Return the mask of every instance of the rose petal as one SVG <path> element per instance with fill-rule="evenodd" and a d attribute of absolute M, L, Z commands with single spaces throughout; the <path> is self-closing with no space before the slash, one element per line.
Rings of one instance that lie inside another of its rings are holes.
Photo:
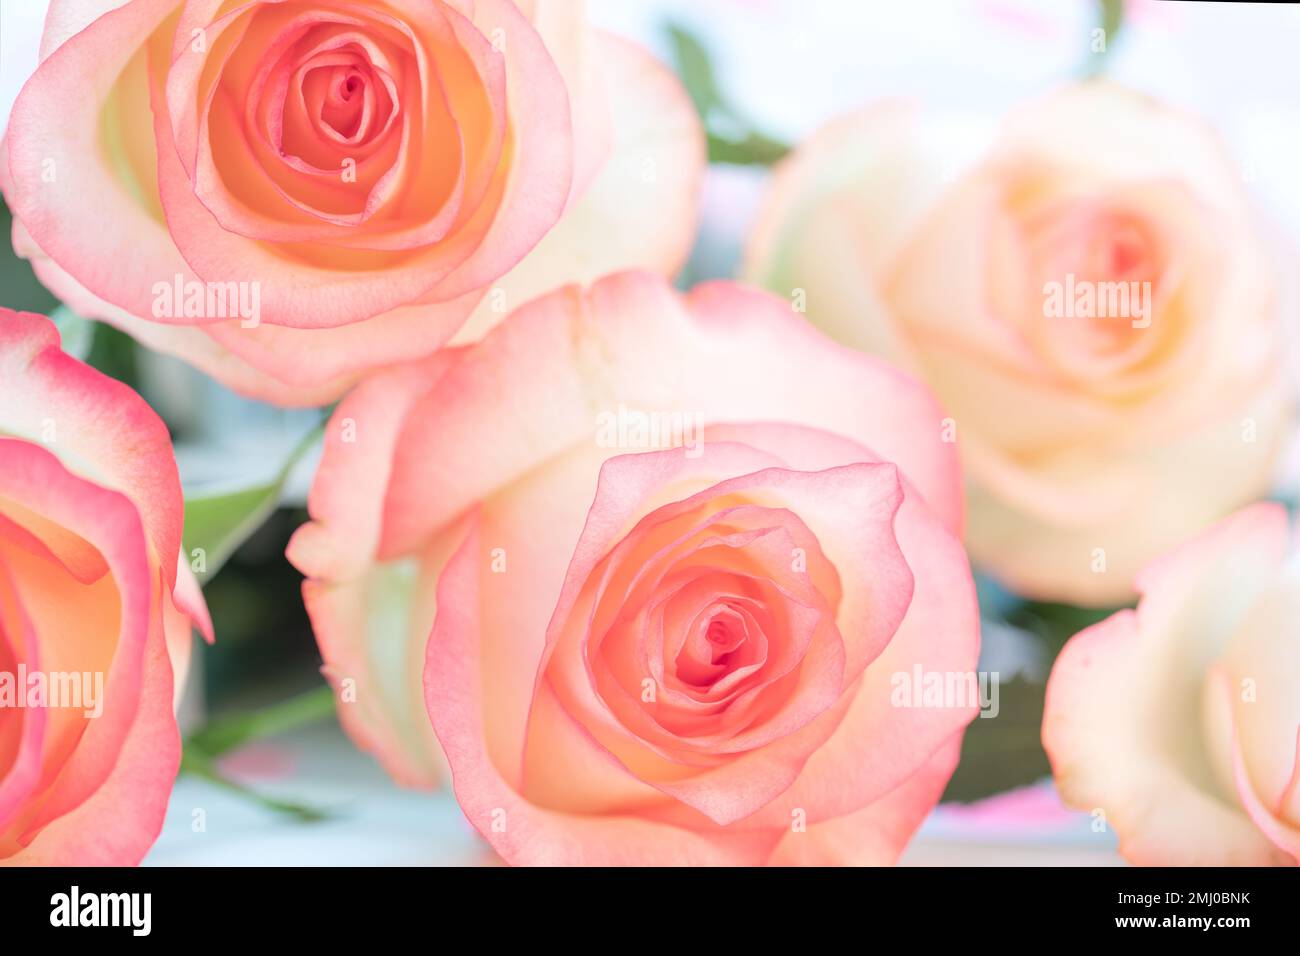
<path fill-rule="evenodd" d="M 765 421 L 805 424 L 851 436 L 882 460 L 896 463 L 950 527 L 960 527 L 962 507 L 955 446 L 941 441 L 943 414 L 923 387 L 873 359 L 837 346 L 818 334 L 777 298 L 723 284 L 700 286 L 683 304 L 661 278 L 630 272 L 602 280 L 585 293 L 567 289 L 525 306 L 452 371 L 413 414 L 398 448 L 386 505 L 381 555 L 401 553 L 469 505 L 562 449 L 594 439 L 597 413 L 619 408 L 683 411 L 708 422 Z M 463 449 L 455 462 L 423 452 L 436 446 Z M 503 445 L 495 436 L 504 432 L 516 437 Z"/>
<path fill-rule="evenodd" d="M 1137 611 L 1123 611 L 1073 637 L 1059 656 L 1048 684 L 1042 736 L 1063 799 L 1075 808 L 1106 811 L 1106 823 L 1119 833 L 1121 852 L 1136 864 L 1265 864 L 1276 861 L 1276 850 L 1216 788 L 1208 756 L 1189 729 L 1200 727 L 1200 684 L 1209 665 L 1221 654 L 1234 626 L 1281 563 L 1287 544 L 1286 512 L 1277 505 L 1260 504 L 1238 513 L 1146 568 L 1136 584 L 1143 597 Z"/>

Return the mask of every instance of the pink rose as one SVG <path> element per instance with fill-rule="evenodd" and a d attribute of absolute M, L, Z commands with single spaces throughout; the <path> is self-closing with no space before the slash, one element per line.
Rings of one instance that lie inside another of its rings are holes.
<path fill-rule="evenodd" d="M 1144 568 L 1136 583 L 1142 596 L 1136 611 L 1124 610 L 1073 637 L 1056 662 L 1048 686 L 1042 736 L 1061 792 L 1069 805 L 1098 814 L 1119 836 L 1123 856 L 1138 865 L 1294 865 L 1300 863 L 1300 570 L 1284 507 L 1269 502 L 1244 509 Z"/>
<path fill-rule="evenodd" d="M 991 148 L 974 150 L 971 125 L 946 116 L 922 117 L 902 103 L 879 105 L 815 133 L 777 173 L 748 254 L 746 276 L 786 295 L 801 289 L 810 320 L 842 341 L 891 358 L 931 383 L 953 418 L 970 484 L 968 545 L 973 557 L 1022 595 L 1096 606 L 1130 600 L 1134 573 L 1148 560 L 1268 490 L 1293 399 L 1283 363 L 1273 269 L 1235 167 L 1203 122 L 1105 82 L 1093 82 L 1064 90 L 1013 113 Z"/>
<path fill-rule="evenodd" d="M 0 309 L 0 498 L 0 864 L 127 865 L 138 862 L 159 833 L 180 757 L 180 741 L 173 713 L 174 689 L 182 685 L 190 651 L 192 621 L 211 639 L 211 625 L 197 584 L 180 557 L 183 510 L 179 481 L 166 427 L 134 392 L 62 353 L 56 328 L 42 317 Z"/>
<path fill-rule="evenodd" d="M 242 392 L 290 405 L 332 401 L 368 369 L 433 353 L 455 335 L 472 340 L 514 306 L 547 290 L 618 268 L 678 269 L 692 240 L 696 188 L 703 169 L 702 135 L 690 101 L 672 74 L 631 43 L 591 30 L 582 3 L 557 0 L 394 0 L 386 5 L 318 0 L 262 0 L 230 6 L 211 0 L 53 0 L 41 45 L 41 64 L 20 95 L 10 119 L 0 183 L 15 214 L 14 244 L 51 289 L 80 312 L 118 325 L 152 348 L 179 355 Z"/>
<path fill-rule="evenodd" d="M 658 276 L 628 273 L 552 294 L 520 309 L 475 348 L 389 371 L 365 382 L 336 410 L 309 505 L 313 521 L 296 532 L 288 554 L 306 576 L 305 599 L 331 679 L 354 697 L 339 710 L 352 736 L 406 783 L 431 783 L 444 749 L 461 806 L 474 826 L 513 864 L 888 863 L 894 860 L 947 784 L 974 705 L 899 707 L 896 675 L 923 671 L 972 676 L 978 649 L 977 609 L 969 569 L 958 539 L 962 508 L 957 457 L 942 437 L 942 412 L 924 387 L 894 370 L 823 339 L 776 297 L 717 282 L 681 298 Z"/>

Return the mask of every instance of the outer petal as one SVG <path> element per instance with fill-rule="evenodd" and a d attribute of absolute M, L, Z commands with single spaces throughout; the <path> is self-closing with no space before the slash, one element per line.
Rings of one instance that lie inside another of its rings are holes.
<path fill-rule="evenodd" d="M 40 566 L 42 560 L 10 550 L 7 555 L 18 594 L 40 646 L 41 666 L 51 671 L 101 670 L 104 674 L 104 697 L 101 716 L 87 723 L 70 752 L 57 755 L 52 768 L 47 759 L 40 800 L 22 819 L 23 833 L 31 834 L 85 802 L 106 779 L 136 715 L 140 696 L 146 690 L 142 675 L 145 641 L 154 630 L 161 632 L 161 616 L 157 613 L 162 574 L 151 562 L 139 515 L 129 499 L 73 476 L 46 450 L 28 442 L 0 438 L 0 496 L 77 533 L 100 552 L 111 575 L 94 585 L 77 584 L 77 592 Z M 166 696 L 170 705 L 171 689 L 168 682 Z"/>
<path fill-rule="evenodd" d="M 1293 560 L 1274 584 L 1245 616 L 1218 668 L 1229 725 L 1225 729 L 1232 746 L 1230 771 L 1238 792 L 1256 824 L 1267 834 L 1290 832 L 1289 841 L 1273 836 L 1274 842 L 1290 850 L 1300 863 L 1300 756 L 1300 636 L 1295 623 L 1300 613 L 1300 561 Z M 1251 694 L 1242 693 L 1249 686 Z"/>
<path fill-rule="evenodd" d="M 163 606 L 165 638 L 172 666 L 176 708 L 180 705 L 181 697 L 185 689 L 193 650 L 194 630 L 198 630 L 210 644 L 215 638 L 212 621 L 197 580 L 182 556 L 178 562 L 176 587 Z"/>
<path fill-rule="evenodd" d="M 178 0 L 134 0 L 103 13 L 112 3 L 57 4 L 49 21 L 58 34 L 67 34 L 99 12 L 104 14 L 54 49 L 25 86 L 15 103 L 5 140 L 9 155 L 0 158 L 6 169 L 0 180 L 11 208 L 38 245 L 94 295 L 139 316 L 151 315 L 153 283 L 180 274 L 191 280 L 194 276 L 162 223 L 153 217 L 111 165 L 111 151 L 103 147 L 101 114 L 120 74 L 149 37 L 178 5 Z M 142 101 L 131 108 L 146 109 Z"/>
<path fill-rule="evenodd" d="M 589 184 L 607 158 L 613 137 L 612 96 L 608 93 L 611 82 L 599 55 L 597 34 L 590 28 L 586 0 L 514 0 L 542 38 L 564 80 L 569 93 L 575 143 L 574 187 L 570 197 L 571 203 L 584 194 Z"/>
<path fill-rule="evenodd" d="M 973 484 L 968 504 L 968 543 L 974 562 L 991 568 L 1008 587 L 1025 596 L 1103 607 L 1132 600 L 1132 580 L 1149 557 L 1177 547 L 1193 529 L 1204 529 L 1239 505 L 1267 494 L 1271 483 L 1272 464 L 1287 435 L 1292 411 L 1289 383 L 1281 379 L 1266 385 L 1250 405 L 1205 421 L 1201 429 L 1178 440 L 1150 444 L 1143 453 L 1104 462 L 1070 461 L 1059 474 L 1018 480 L 1001 471 L 990 485 Z M 1056 504 L 1090 516 L 1090 522 L 1045 520 L 1024 506 L 1048 481 L 1057 483 L 1052 491 Z M 1093 571 L 1097 548 L 1104 550 L 1105 571 Z M 963 440 L 968 459 L 978 458 L 974 443 Z M 1214 475 L 1213 481 L 1179 479 L 1185 475 Z M 1253 441 L 1242 438 L 1247 421 L 1254 426 Z M 1038 485 L 1027 491 L 1028 481 Z"/>
<path fill-rule="evenodd" d="M 598 33 L 595 45 L 609 98 L 615 106 L 613 147 L 592 181 L 538 245 L 494 287 L 453 340 L 458 343 L 478 340 L 503 319 L 506 312 L 542 294 L 571 283 L 590 283 L 609 273 L 638 268 L 671 276 L 681 268 L 694 240 L 698 195 L 706 165 L 704 135 L 696 111 L 676 76 L 641 47 L 620 37 Z"/>
<path fill-rule="evenodd" d="M 1240 171 L 1212 127 L 1197 115 L 1169 107 L 1150 97 L 1112 82 L 1090 82 L 1069 85 L 1025 106 L 1010 117 L 999 147 L 1012 155 L 1032 155 L 1064 167 L 1082 169 L 1087 176 L 1119 181 L 1173 179 L 1186 183 L 1194 192 L 1240 220 L 1246 208 Z"/>
<path fill-rule="evenodd" d="M 1241 512 L 1146 568 L 1137 584 L 1143 597 L 1137 611 L 1123 611 L 1073 637 L 1057 660 L 1048 685 L 1042 736 L 1064 801 L 1079 809 L 1102 809 L 1120 837 L 1121 853 L 1137 864 L 1264 864 L 1280 862 L 1278 852 L 1236 805 L 1234 796 L 1217 786 L 1211 760 L 1199 738 L 1202 681 L 1210 664 L 1221 654 L 1233 629 L 1281 564 L 1287 543 L 1286 513 L 1279 505 L 1256 505 Z"/>
<path fill-rule="evenodd" d="M 954 149 L 941 129 L 921 123 L 914 105 L 892 100 L 849 115 L 818 130 L 775 168 L 769 188 L 749 238 L 741 275 L 785 297 L 804 289 L 810 320 L 837 340 L 907 363 L 910 352 L 879 286 L 916 225 L 938 199 L 950 178 Z"/>
<path fill-rule="evenodd" d="M 805 832 L 787 831 L 768 861 L 770 866 L 828 866 L 832 865 L 887 866 L 894 864 L 917 829 L 937 803 L 958 762 L 961 746 L 961 733 L 952 737 L 919 768 L 894 789 L 862 809 L 822 822 L 808 825 Z"/>
<path fill-rule="evenodd" d="M 43 34 L 40 40 L 40 57 L 42 61 L 68 40 L 85 29 L 102 16 L 133 1 L 129 0 L 50 0 L 46 14 Z"/>
<path fill-rule="evenodd" d="M 160 834 L 181 754 L 180 736 L 172 710 L 173 690 L 171 669 L 163 636 L 155 629 L 146 647 L 139 709 L 108 776 L 84 803 L 45 826 L 28 847 L 2 863 L 14 865 L 68 866 L 130 866 L 138 864 Z"/>
<path fill-rule="evenodd" d="M 44 317 L 3 310 L 0 319 L 0 432 L 45 443 L 58 453 L 65 466 L 100 485 L 126 494 L 139 510 L 150 541 L 170 588 L 176 582 L 175 556 L 180 553 L 183 507 L 179 478 L 166 426 L 141 398 L 128 387 L 76 361 L 60 350 L 57 329 Z"/>
<path fill-rule="evenodd" d="M 950 529 L 961 527 L 961 496 L 955 447 L 942 441 L 943 414 L 925 387 L 874 359 L 835 345 L 810 328 L 782 300 L 726 283 L 703 285 L 682 303 L 661 277 L 631 272 L 603 279 L 586 292 L 564 289 L 524 307 L 453 369 L 413 412 L 398 448 L 386 504 L 380 555 L 403 553 L 472 504 L 562 450 L 595 439 L 597 415 L 625 405 L 634 409 L 689 412 L 708 422 L 765 421 L 804 424 L 850 436 L 884 460 L 896 463 Z M 426 448 L 461 448 L 456 460 L 427 455 Z"/>
<path fill-rule="evenodd" d="M 437 574 L 458 538 L 425 551 L 423 573 L 419 562 L 380 563 L 375 558 L 380 526 L 382 497 L 400 429 L 413 404 L 439 380 L 454 353 L 446 353 L 366 380 L 339 406 L 327 429 L 322 459 L 307 502 L 313 520 L 299 529 L 289 544 L 288 558 L 306 577 L 302 592 L 324 660 L 324 673 L 338 689 L 345 680 L 353 682 L 355 701 L 339 703 L 340 719 L 358 745 L 374 754 L 399 781 L 412 786 L 433 786 L 440 777 L 440 759 L 423 704 L 421 677 L 424 647 L 433 619 L 433 589 Z"/>

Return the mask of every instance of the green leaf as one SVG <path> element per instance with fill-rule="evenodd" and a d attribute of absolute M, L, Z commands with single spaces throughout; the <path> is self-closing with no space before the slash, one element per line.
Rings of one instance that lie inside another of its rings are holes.
<path fill-rule="evenodd" d="M 1123 24 L 1125 0 L 1099 0 L 1101 11 L 1101 26 L 1106 32 L 1109 44 L 1120 33 Z"/>
<path fill-rule="evenodd" d="M 1105 44 L 1105 51 L 1099 52 L 1091 47 L 1092 39 L 1090 34 L 1088 55 L 1082 67 L 1081 72 L 1084 78 L 1093 78 L 1105 72 L 1113 45 L 1120 35 L 1124 21 L 1124 0 L 1098 0 L 1098 19 L 1096 24 L 1103 32 Z"/>
<path fill-rule="evenodd" d="M 675 67 L 680 78 L 701 117 L 707 121 L 715 110 L 725 108 L 724 100 L 719 89 L 708 52 L 700 41 L 685 28 L 677 24 L 670 23 L 667 28 Z"/>
<path fill-rule="evenodd" d="M 708 158 L 711 163 L 725 163 L 735 165 L 745 165 L 772 166 L 790 152 L 790 147 L 786 144 L 757 133 L 751 133 L 739 141 L 710 133 L 708 137 Z"/>
<path fill-rule="evenodd" d="M 234 714 L 209 721 L 202 729 L 188 737 L 184 743 L 180 772 L 196 776 L 255 802 L 273 811 L 293 816 L 304 822 L 318 821 L 328 817 L 324 811 L 300 803 L 269 797 L 225 775 L 218 766 L 218 757 L 250 742 L 280 734 L 327 719 L 335 713 L 335 696 L 332 688 L 325 686 L 308 691 L 287 700 L 253 712 Z"/>
<path fill-rule="evenodd" d="M 308 433 L 291 454 L 277 475 L 269 482 L 248 487 L 218 492 L 194 493 L 186 496 L 183 535 L 185 555 L 191 559 L 202 556 L 202 570 L 195 570 L 201 582 L 216 575 L 233 552 L 259 528 L 278 505 L 284 484 L 296 463 L 319 439 L 324 430 L 321 425 Z"/>
<path fill-rule="evenodd" d="M 670 23 L 667 28 L 675 67 L 695 106 L 708 134 L 708 158 L 711 163 L 770 166 L 790 152 L 789 145 L 758 131 L 752 122 L 727 101 L 721 90 L 707 50 L 701 41 L 681 25 Z"/>
<path fill-rule="evenodd" d="M 335 696 L 332 687 L 324 686 L 303 693 L 284 701 L 253 712 L 236 714 L 210 721 L 201 729 L 187 739 L 185 747 L 211 759 L 222 755 L 254 740 L 266 738 L 321 721 L 333 715 L 335 711 Z"/>
<path fill-rule="evenodd" d="M 270 810 L 297 818 L 300 822 L 316 822 L 329 818 L 325 811 L 308 805 L 267 796 L 225 775 L 211 760 L 201 753 L 185 749 L 183 753 L 179 772 L 202 779 L 256 803 Z"/>

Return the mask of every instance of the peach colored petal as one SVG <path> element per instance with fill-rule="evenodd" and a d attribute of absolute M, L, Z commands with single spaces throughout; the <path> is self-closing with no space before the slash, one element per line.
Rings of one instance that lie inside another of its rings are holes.
<path fill-rule="evenodd" d="M 1239 802 L 1239 807 L 1263 836 L 1279 850 L 1268 862 L 1275 864 L 1300 865 L 1300 829 L 1285 819 L 1287 791 L 1283 790 L 1276 796 L 1261 792 L 1258 769 L 1269 771 L 1278 769 L 1280 764 L 1256 761 L 1254 773 L 1247 763 L 1248 755 L 1243 744 L 1239 716 L 1247 716 L 1257 700 L 1243 701 L 1241 684 L 1223 663 L 1211 667 L 1206 675 L 1203 696 L 1206 702 L 1207 724 L 1211 738 L 1206 745 L 1211 751 L 1211 760 L 1216 762 L 1217 782 Z M 1294 774 L 1295 757 L 1289 751 L 1280 758 L 1284 773 Z M 1295 741 L 1300 741 L 1300 728 L 1296 729 Z M 1300 743 L 1292 743 L 1293 747 L 1300 749 Z"/>
<path fill-rule="evenodd" d="M 964 551 L 959 543 L 909 488 L 894 521 L 894 532 L 913 579 L 913 594 L 906 615 L 886 647 L 869 665 L 856 688 L 850 691 L 852 704 L 830 740 L 812 756 L 799 780 L 774 806 L 747 822 L 757 825 L 787 825 L 791 808 L 802 807 L 809 823 L 858 811 L 901 783 L 975 716 L 973 701 L 964 706 L 899 708 L 892 705 L 893 677 L 901 672 L 911 674 L 918 665 L 926 672 L 974 675 L 979 653 L 979 615 L 974 589 Z M 828 467 L 858 455 L 853 442 L 834 436 L 814 436 L 794 429 L 750 426 L 734 432 L 802 467 Z M 846 578 L 846 594 L 856 587 Z"/>
<path fill-rule="evenodd" d="M 0 501 L 0 528 L 10 540 L 30 552 L 60 565 L 81 583 L 90 584 L 101 578 L 108 570 L 102 555 L 81 536 L 12 501 Z"/>
<path fill-rule="evenodd" d="M 34 563 L 40 558 L 21 559 L 22 552 L 8 552 L 9 567 L 32 569 L 12 575 L 20 600 L 42 642 L 41 665 L 52 671 L 84 670 L 89 659 L 105 672 L 102 716 L 86 723 L 75 747 L 57 767 L 46 768 L 41 801 L 22 822 L 28 835 L 84 802 L 106 778 L 135 715 L 142 688 L 142 657 L 162 579 L 162 571 L 152 571 L 139 515 L 126 497 L 93 485 L 68 473 L 45 449 L 21 440 L 0 439 L 0 457 L 6 465 L 0 472 L 0 496 L 13 499 L 63 525 L 74 529 L 103 554 L 112 576 L 86 587 L 71 601 L 67 587 Z M 97 588 L 102 597 L 93 599 L 88 588 Z"/>
<path fill-rule="evenodd" d="M 899 558 L 890 527 L 898 498 L 897 474 L 891 466 L 859 465 L 813 474 L 768 470 L 724 481 L 670 508 L 675 511 L 734 494 L 771 495 L 812 521 L 842 575 L 847 575 L 873 613 L 867 632 L 848 635 L 852 675 L 876 655 L 893 634 L 911 596 L 911 579 L 901 561 L 891 565 L 891 556 Z M 579 539 L 549 632 L 537 694 L 555 693 L 557 704 L 571 714 L 604 747 L 625 763 L 640 747 L 598 696 L 583 662 L 590 658 L 591 649 L 572 645 L 574 631 L 565 631 L 581 589 L 618 536 L 646 507 L 646 499 L 661 485 L 680 485 L 692 471 L 719 474 L 744 470 L 754 457 L 749 449 L 709 444 L 700 459 L 690 459 L 678 451 L 619 456 L 606 462 L 583 536 Z M 743 735 L 733 743 L 738 752 L 724 764 L 689 776 L 655 780 L 654 760 L 644 751 L 637 758 L 636 775 L 724 825 L 749 815 L 792 784 L 811 753 L 833 732 L 840 713 L 827 713 L 825 720 L 813 718 L 839 697 L 846 677 L 843 655 L 827 661 L 830 697 L 807 713 L 792 712 L 770 740 Z M 857 546 L 846 551 L 825 509 L 862 516 L 864 526 L 855 526 Z M 794 698 L 812 703 L 818 700 L 819 676 L 814 668 L 804 697 Z M 818 655 L 809 652 L 804 663 L 813 669 Z M 534 766 L 546 768 L 551 761 L 542 755 Z M 528 745 L 546 748 L 535 734 Z M 534 722 L 543 734 L 551 722 Z M 892 486 L 893 498 L 881 490 Z"/>
<path fill-rule="evenodd" d="M 172 675 L 163 636 L 155 629 L 145 647 L 139 709 L 107 777 L 83 803 L 46 825 L 25 849 L 9 859 L 0 860 L 0 865 L 85 866 L 128 866 L 138 864 L 160 833 L 181 754 L 181 741 L 172 710 Z"/>
<path fill-rule="evenodd" d="M 327 329 L 302 329 L 261 324 L 251 330 L 234 321 L 208 325 L 202 331 L 218 349 L 226 350 L 234 360 L 249 364 L 274 386 L 295 396 L 291 404 L 319 404 L 316 395 L 341 395 L 364 371 L 410 360 L 412 356 L 432 354 L 449 341 L 482 296 L 476 292 L 450 302 L 406 305 L 362 321 Z M 241 389 L 257 395 L 261 387 Z"/>
<path fill-rule="evenodd" d="M 598 33 L 592 51 L 610 100 L 618 106 L 613 118 L 613 143 L 588 187 L 575 195 L 558 223 L 517 266 L 496 282 L 452 341 L 458 344 L 479 340 L 511 310 L 536 297 L 568 283 L 591 283 L 609 273 L 639 268 L 670 276 L 676 274 L 684 263 L 695 237 L 697 199 L 706 165 L 704 137 L 695 108 L 674 74 L 639 46 L 610 34 Z"/>
<path fill-rule="evenodd" d="M 339 581 L 308 580 L 303 583 L 303 596 L 321 653 L 322 672 L 335 690 L 340 721 L 360 750 L 372 753 L 400 785 L 429 789 L 441 782 L 445 769 L 424 707 L 421 678 L 424 648 L 434 617 L 433 595 L 438 575 L 458 540 L 450 531 L 444 540 L 433 543 L 422 562 L 403 561 L 372 566 L 364 575 Z"/>
<path fill-rule="evenodd" d="M 172 557 L 180 552 L 183 509 L 179 479 L 166 426 L 138 395 L 126 386 L 74 360 L 59 349 L 59 335 L 53 324 L 41 316 L 0 311 L 0 432 L 46 443 L 69 468 L 100 485 L 122 492 L 138 507 L 157 560 L 162 564 L 169 587 L 175 584 L 176 568 Z"/>
<path fill-rule="evenodd" d="M 1286 436 L 1291 412 L 1286 381 L 1269 382 L 1265 392 L 1245 407 L 1204 420 L 1203 427 L 1181 439 L 1148 446 L 1124 461 L 1099 462 L 1081 454 L 1054 474 L 1037 476 L 1031 483 L 997 480 L 998 492 L 975 484 L 970 492 L 968 545 L 976 563 L 988 565 L 1007 586 L 1027 596 L 1104 608 L 1132 599 L 1134 576 L 1153 553 L 1174 548 L 1193 530 L 1206 528 L 1230 509 L 1269 493 L 1271 465 Z M 1073 497 L 1076 513 L 1093 514 L 1093 523 L 1080 527 L 1073 519 L 1066 525 L 1037 518 L 1047 478 L 1059 481 L 1049 507 L 1064 506 L 1072 489 L 1089 498 Z M 1215 474 L 1213 484 L 1174 481 L 1171 473 Z M 1105 572 L 1093 571 L 1098 549 L 1104 550 Z M 1243 429 L 1248 421 L 1255 430 L 1255 441 L 1243 441 Z M 1122 503 L 1108 514 L 1096 513 L 1095 503 L 1105 510 L 1108 500 Z M 974 470 L 975 447 L 967 440 L 964 447 Z M 1132 544 L 1132 529 L 1141 528 L 1142 547 Z M 1221 468 L 1223 461 L 1234 462 L 1232 469 Z"/>
<path fill-rule="evenodd" d="M 767 862 L 775 866 L 889 866 L 895 864 L 914 833 L 938 801 L 958 762 L 962 739 L 959 733 L 951 738 L 916 771 L 892 790 L 860 810 L 810 825 L 803 832 L 787 831 Z"/>
<path fill-rule="evenodd" d="M 327 427 L 322 458 L 307 501 L 312 521 L 296 531 L 286 555 L 305 576 L 303 595 L 324 660 L 324 673 L 340 694 L 339 719 L 362 748 L 374 753 L 397 779 L 410 786 L 432 786 L 440 777 L 440 763 L 425 713 L 419 681 L 423 656 L 412 666 L 407 654 L 422 654 L 433 619 L 432 582 L 454 543 L 433 547 L 425 556 L 431 578 L 416 566 L 373 564 L 378 537 L 382 496 L 399 430 L 411 406 L 437 382 L 455 353 L 447 352 L 366 380 L 341 403 Z"/>
<path fill-rule="evenodd" d="M 15 742 L 5 741 L 7 750 L 12 747 L 11 763 L 0 777 L 0 834 L 7 832 L 11 822 L 23 808 L 24 803 L 40 780 L 42 768 L 42 756 L 46 748 L 47 711 L 44 707 L 20 710 L 17 718 L 21 723 L 20 728 L 14 731 Z M 19 658 L 33 671 L 43 667 L 39 642 L 30 617 L 18 600 L 12 571 L 0 560 L 0 619 L 6 633 L 0 633 L 0 651 L 7 651 L 8 670 L 12 673 Z"/>
<path fill-rule="evenodd" d="M 438 737 L 447 753 L 457 797 L 468 819 L 508 862 L 525 865 L 693 865 L 758 864 L 767 856 L 773 841 L 770 835 L 691 830 L 628 816 L 588 817 L 559 814 L 530 805 L 505 781 L 484 747 L 481 660 L 476 615 L 479 574 L 474 557 L 479 548 L 473 527 L 438 583 L 439 614 L 429 641 L 425 675 L 426 702 Z"/>
<path fill-rule="evenodd" d="M 469 505 L 562 449 L 593 439 L 596 413 L 627 407 L 645 410 L 678 410 L 702 418 L 706 438 L 709 422 L 759 420 L 805 424 L 851 436 L 884 460 L 896 463 L 948 525 L 960 528 L 962 511 L 955 446 L 941 440 L 944 414 L 920 384 L 870 358 L 837 346 L 813 331 L 780 299 L 725 284 L 702 285 L 683 303 L 660 277 L 629 272 L 604 279 L 587 291 L 563 290 L 525 306 L 449 374 L 412 415 L 397 452 L 387 499 L 380 555 L 401 553 Z M 457 463 L 424 453 L 429 447 L 458 447 L 463 455 Z M 494 437 L 503 432 L 517 437 L 506 444 Z M 502 379 L 514 383 L 509 390 L 494 387 Z M 656 335 L 647 341 L 646 327 L 656 328 Z"/>
<path fill-rule="evenodd" d="M 507 96 L 511 106 L 511 133 L 515 156 L 498 208 L 485 204 L 457 239 L 431 246 L 397 268 L 342 271 L 306 261 L 290 262 L 274 252 L 225 231 L 196 196 L 179 158 L 161 92 L 154 84 L 155 130 L 159 154 L 159 187 L 168 225 L 186 258 L 207 282 L 260 281 L 263 320 L 269 324 L 312 329 L 329 328 L 363 320 L 434 293 L 444 302 L 480 289 L 512 267 L 560 216 L 573 178 L 567 97 L 560 78 L 535 32 L 512 5 L 496 0 L 475 5 L 474 25 L 489 37 L 494 29 L 507 30 Z"/>
<path fill-rule="evenodd" d="M 910 359 L 905 339 L 879 288 L 914 228 L 941 195 L 953 151 L 937 149 L 914 104 L 887 100 L 834 121 L 816 131 L 777 166 L 747 242 L 741 276 L 787 297 L 800 288 L 810 295 L 808 316 L 837 340 L 907 363 Z"/>
<path fill-rule="evenodd" d="M 177 0 L 133 0 L 102 15 L 52 51 L 23 89 L 14 105 L 5 139 L 8 150 L 2 183 L 8 203 L 40 248 L 96 296 L 137 315 L 151 316 L 153 283 L 179 274 L 193 280 L 194 276 L 163 225 L 149 215 L 110 165 L 110 154 L 102 147 L 100 113 L 116 79 L 146 40 L 178 5 Z M 90 14 L 113 4 L 59 5 L 51 22 L 83 23 Z M 117 252 L 130 248 L 132 255 L 124 257 Z M 148 109 L 143 102 L 131 108 Z"/>
<path fill-rule="evenodd" d="M 344 579 L 362 574 L 378 550 L 381 531 L 383 493 L 390 479 L 392 463 L 402 431 L 417 404 L 440 383 L 458 353 L 449 351 L 425 360 L 398 367 L 366 380 L 340 403 L 326 428 L 321 461 L 308 496 L 308 511 L 313 521 L 297 531 L 287 550 L 290 559 L 307 578 Z"/>
<path fill-rule="evenodd" d="M 573 190 L 570 196 L 570 204 L 583 195 L 607 159 L 614 135 L 613 105 L 618 102 L 620 115 L 641 112 L 635 108 L 622 109 L 623 101 L 609 92 L 611 81 L 597 49 L 601 44 L 588 25 L 586 0 L 516 0 L 516 4 L 533 25 L 544 42 L 568 88 L 575 143 L 575 164 Z"/>
<path fill-rule="evenodd" d="M 71 38 L 87 28 L 102 16 L 133 1 L 129 0 L 50 0 L 47 8 L 43 34 L 41 38 L 39 55 L 41 62 Z"/>
<path fill-rule="evenodd" d="M 173 681 L 175 692 L 175 704 L 178 709 L 185 688 L 193 649 L 194 631 L 198 630 L 209 644 L 216 640 L 212 621 L 197 580 L 182 556 L 178 563 L 176 588 L 163 605 L 165 639 L 173 669 Z"/>
<path fill-rule="evenodd" d="M 1292 561 L 1242 619 L 1218 666 L 1230 688 L 1232 733 L 1229 738 L 1239 752 L 1239 763 L 1247 769 L 1252 791 L 1274 816 L 1300 826 L 1300 762 L 1297 758 L 1300 738 L 1300 640 L 1295 639 L 1295 622 L 1300 611 L 1300 563 Z"/>

